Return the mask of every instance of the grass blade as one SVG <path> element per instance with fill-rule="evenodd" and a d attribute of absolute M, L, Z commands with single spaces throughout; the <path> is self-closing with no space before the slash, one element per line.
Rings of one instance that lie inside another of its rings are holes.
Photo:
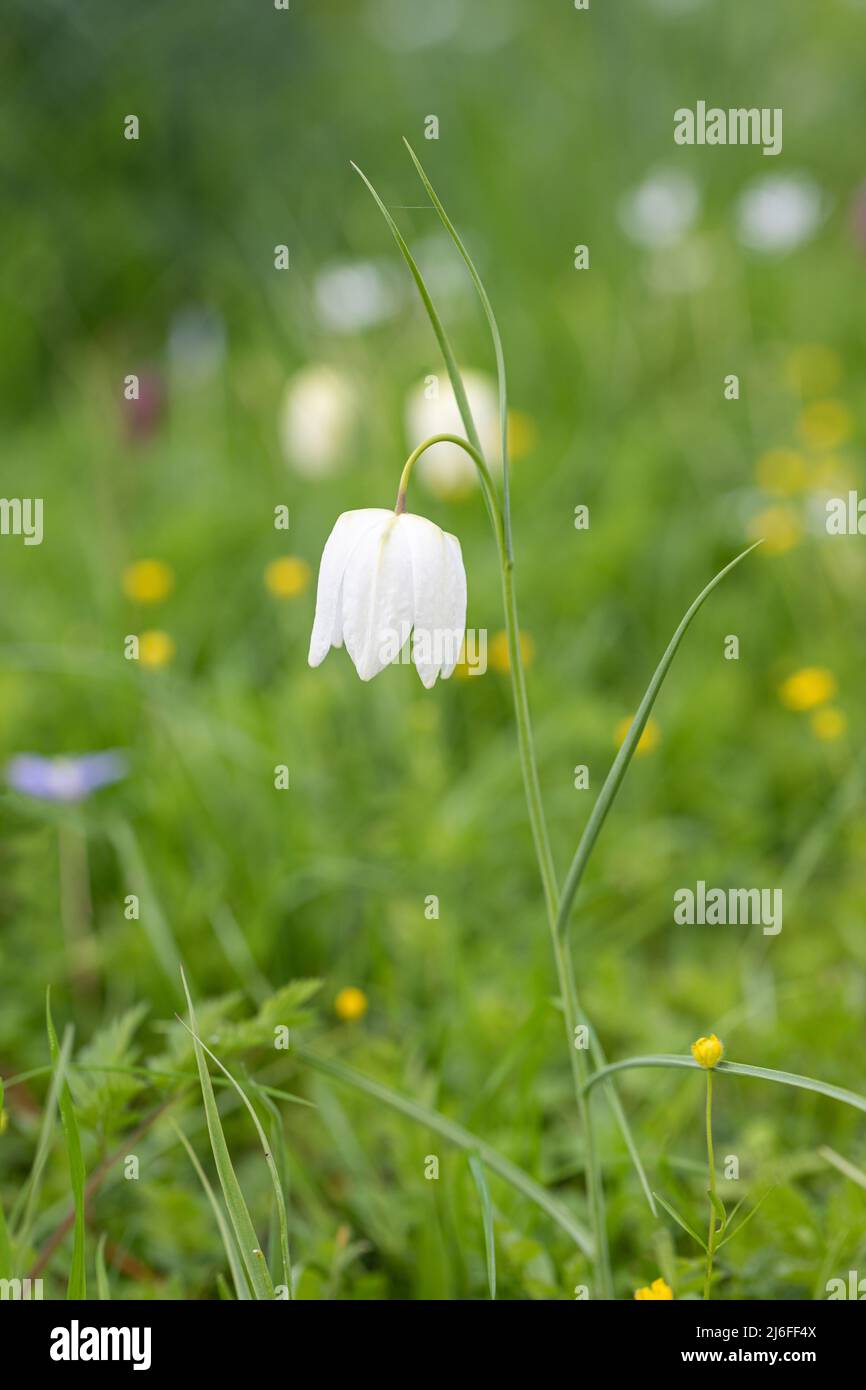
<path fill-rule="evenodd" d="M 828 1146 L 822 1146 L 818 1151 L 819 1156 L 860 1187 L 866 1189 L 866 1173 Z"/>
<path fill-rule="evenodd" d="M 456 401 L 469 442 L 483 455 L 483 451 L 460 371 L 442 322 L 433 303 L 425 282 L 408 246 L 391 214 L 368 178 L 357 165 L 351 162 L 351 166 L 362 179 L 375 201 L 387 224 L 414 280 L 443 356 Z M 485 504 L 493 521 L 490 504 L 485 494 Z"/>
<path fill-rule="evenodd" d="M 204 1057 L 205 1049 L 197 1037 L 195 1013 L 185 976 L 181 969 L 181 976 L 192 1026 L 189 1030 L 192 1035 L 207 1124 L 215 1165 L 231 1222 L 251 1288 L 256 1298 L 262 1300 L 274 1300 L 274 1289 L 252 1221 L 230 1157 L 217 1106 L 212 1082 Z"/>
<path fill-rule="evenodd" d="M 678 626 L 655 671 L 624 741 L 611 767 L 580 840 L 567 875 L 560 902 L 556 926 L 557 934 L 565 933 L 571 908 L 586 866 L 599 833 L 618 791 L 662 685 L 681 641 L 692 620 L 708 596 L 733 569 L 762 542 L 758 541 L 746 549 L 719 572 L 707 585 L 692 603 Z"/>
<path fill-rule="evenodd" d="M 174 992 L 180 967 L 180 955 L 168 921 L 161 907 L 138 842 L 130 825 L 125 821 L 120 820 L 110 825 L 109 832 L 126 878 L 139 898 L 142 908 L 140 920 L 157 959 Z"/>
<path fill-rule="evenodd" d="M 852 1091 L 814 1078 L 773 1069 L 729 1062 L 719 1062 L 713 1070 L 718 1073 L 757 1078 L 814 1092 L 849 1105 L 866 1113 L 866 1098 Z M 705 1070 L 692 1058 L 684 1055 L 666 1054 L 657 1054 L 626 1059 L 608 1065 L 596 1071 L 587 1082 L 587 1091 L 596 1084 L 619 1071 L 641 1068 L 659 1068 Z"/>
<path fill-rule="evenodd" d="M 674 1207 L 663 1198 L 657 1191 L 654 1195 L 663 1208 L 672 1218 L 677 1224 L 683 1230 L 706 1252 L 707 1248 L 706 1242 L 703 1239 L 685 1219 L 678 1213 Z"/>
<path fill-rule="evenodd" d="M 508 441 L 508 413 L 506 368 L 500 333 L 490 300 L 480 276 L 468 251 L 446 212 L 412 147 L 404 136 L 404 143 L 442 224 L 454 243 L 468 270 L 478 295 L 491 332 L 496 363 L 498 388 L 503 479 L 503 504 L 505 547 L 509 560 L 514 560 L 511 531 Z"/>
<path fill-rule="evenodd" d="M 13 1205 L 10 1221 L 15 1231 L 16 1243 L 24 1250 L 28 1245 L 43 1172 L 50 1147 L 57 1114 L 57 1098 L 67 1069 L 72 1042 L 71 1030 L 66 1030 L 57 1061 L 51 1072 L 51 1080 L 43 1114 L 34 1160 L 28 1182 L 22 1188 L 16 1201 Z M 25 1210 L 19 1227 L 18 1220 L 22 1205 Z"/>
<path fill-rule="evenodd" d="M 111 1301 L 111 1296 L 104 1254 L 107 1237 L 104 1232 L 100 1237 L 97 1248 L 95 1262 L 97 1293 L 98 1301 Z"/>
<path fill-rule="evenodd" d="M 195 1032 L 179 1019 L 182 1025 L 193 1037 L 195 1044 L 217 1065 L 239 1096 L 253 1120 L 264 1154 L 273 1185 L 279 1220 L 283 1281 L 290 1300 L 293 1296 L 291 1262 L 289 1250 L 287 1215 L 282 1187 L 268 1140 L 255 1108 L 240 1085 L 216 1055 L 196 1036 Z M 185 978 L 184 986 L 191 1011 L 191 1004 Z M 270 1297 L 274 1296 L 272 1287 Z"/>
<path fill-rule="evenodd" d="M 496 1300 L 496 1265 L 494 1227 L 492 1205 L 483 1165 L 477 1153 L 469 1155 L 469 1164 L 480 1198 L 485 1245 L 485 1250 L 488 1284 L 491 1301 Z"/>
<path fill-rule="evenodd" d="M 591 1258 L 593 1246 L 590 1235 L 572 1216 L 568 1209 L 519 1167 L 458 1123 L 381 1083 L 331 1059 L 326 1059 L 301 1047 L 295 1047 L 293 1056 L 310 1067 L 378 1100 L 445 1138 L 468 1153 L 476 1153 L 490 1171 L 494 1172 L 542 1210 L 571 1238 L 584 1254 Z"/>
<path fill-rule="evenodd" d="M 70 1175 L 75 1215 L 74 1219 L 73 1250 L 66 1295 L 68 1300 L 82 1300 L 86 1298 L 86 1271 L 85 1248 L 86 1223 L 85 1214 L 85 1184 L 86 1176 L 78 1124 L 70 1088 L 65 1079 L 59 1083 L 58 1099 Z M 52 1060 L 57 1067 L 60 1060 L 61 1052 L 51 1013 L 49 988 L 46 995 L 46 1022 Z M 72 1030 L 67 1028 L 66 1033 L 71 1048 Z"/>
<path fill-rule="evenodd" d="M 234 1235 L 229 1227 L 212 1187 L 189 1140 L 176 1122 L 172 1119 L 170 1122 L 178 1138 L 185 1149 L 204 1190 L 214 1215 L 220 1233 L 236 1292 L 236 1296 L 239 1301 L 250 1301 L 250 1290 Z"/>

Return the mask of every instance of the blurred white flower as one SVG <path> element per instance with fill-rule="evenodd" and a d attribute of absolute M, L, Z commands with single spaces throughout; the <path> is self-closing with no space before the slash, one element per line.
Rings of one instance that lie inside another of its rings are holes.
<path fill-rule="evenodd" d="M 433 434 L 450 433 L 465 438 L 465 429 L 450 381 L 445 374 L 426 378 L 410 391 L 407 397 L 405 412 L 407 442 L 412 449 Z M 445 498 L 465 493 L 478 483 L 475 464 L 461 447 L 447 443 L 438 443 L 426 451 L 416 463 L 416 474 L 432 493 Z M 491 467 L 501 467 L 501 451 L 497 388 L 493 379 L 481 372 L 467 370 L 462 373 L 470 408 L 480 439 L 482 450 Z"/>
<path fill-rule="evenodd" d="M 807 174 L 770 174 L 756 179 L 741 193 L 737 206 L 738 233 L 741 241 L 749 248 L 769 253 L 789 251 L 809 239 L 816 231 L 824 215 L 824 200 L 819 186 Z"/>
<path fill-rule="evenodd" d="M 367 681 L 398 659 L 414 628 L 412 657 L 424 687 L 431 688 L 439 675 L 450 677 L 458 660 L 465 632 L 466 578 L 459 541 L 422 516 L 374 508 L 345 512 L 338 518 L 325 546 L 320 566 L 315 614 L 308 659 L 311 667 L 319 666 L 331 648 L 345 645 L 361 679 Z"/>
<path fill-rule="evenodd" d="M 313 292 L 317 314 L 323 326 L 333 332 L 350 334 L 373 327 L 393 317 L 399 308 L 401 296 L 398 280 L 391 265 L 381 266 L 374 261 L 361 261 L 333 262 L 318 272 L 314 279 Z"/>
<path fill-rule="evenodd" d="M 283 395 L 279 426 L 282 451 L 286 462 L 297 472 L 308 477 L 328 476 L 340 470 L 356 424 L 359 411 L 357 393 L 351 382 L 344 374 L 325 364 L 313 364 L 298 371 L 288 382 Z"/>
<path fill-rule="evenodd" d="M 620 199 L 618 210 L 619 223 L 625 232 L 633 241 L 653 247 L 668 246 L 680 240 L 693 226 L 699 209 L 700 199 L 698 189 L 693 179 L 683 172 L 675 170 L 659 170 L 649 175 L 643 182 Z"/>

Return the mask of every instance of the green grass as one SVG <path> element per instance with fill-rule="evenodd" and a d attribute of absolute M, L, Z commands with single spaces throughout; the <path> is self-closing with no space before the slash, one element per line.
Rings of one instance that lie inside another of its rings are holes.
<path fill-rule="evenodd" d="M 77 817 L 0 788 L 0 1076 L 0 1278 L 40 1270 L 48 1295 L 132 1299 L 239 1297 L 288 1281 L 297 1299 L 489 1299 L 554 1299 L 593 1283 L 592 1216 L 546 912 L 521 785 L 508 674 L 497 670 L 423 691 L 413 669 L 399 666 L 362 686 L 344 651 L 306 668 L 315 586 L 282 601 L 264 587 L 266 564 L 289 552 L 313 567 L 341 510 L 391 504 L 408 447 L 402 416 L 406 390 L 443 366 L 428 320 L 351 159 L 368 174 L 417 259 L 461 367 L 498 368 L 484 308 L 401 143 L 407 136 L 490 293 L 507 365 L 509 407 L 532 418 L 535 442 L 510 460 L 512 534 L 522 625 L 535 644 L 526 674 L 553 863 L 561 886 L 582 836 L 593 839 L 566 934 L 581 1004 L 597 1035 L 587 1071 L 612 1066 L 625 1133 L 604 1080 L 590 1087 L 616 1298 L 664 1274 L 680 1298 L 702 1296 L 703 1252 L 669 1212 L 705 1232 L 704 1098 L 687 1047 L 712 1030 L 726 1042 L 713 1096 L 718 1188 L 729 1222 L 714 1262 L 713 1298 L 826 1298 L 826 1283 L 866 1260 L 863 1022 L 866 955 L 862 926 L 863 538 L 828 539 L 809 517 L 811 488 L 783 498 L 759 484 L 758 462 L 769 449 L 796 448 L 814 482 L 830 464 L 862 491 L 866 360 L 855 296 L 863 265 L 849 210 L 864 171 L 849 132 L 863 122 L 853 8 L 792 2 L 735 14 L 713 1 L 676 20 L 636 2 L 533 20 L 515 3 L 513 36 L 481 52 L 467 35 L 394 55 L 357 7 L 220 20 L 165 2 L 141 12 L 103 3 L 89 29 L 14 6 L 8 48 L 17 76 L 0 87 L 18 198 L 1 230 L 0 383 L 6 408 L 4 496 L 44 496 L 47 536 L 39 549 L 0 537 L 0 762 L 20 751 L 127 750 L 130 777 L 84 802 Z M 311 482 L 285 465 L 277 433 L 281 394 L 290 373 L 315 360 L 344 369 L 359 392 L 359 415 L 337 476 Z M 589 816 L 617 755 L 615 726 L 633 714 L 690 598 L 755 538 L 755 518 L 781 504 L 807 523 L 787 552 L 765 544 L 709 597 L 652 707 L 660 742 L 633 762 L 598 840 Z M 703 198 L 691 249 L 710 266 L 706 284 L 677 294 L 658 289 L 663 258 L 623 235 L 617 201 L 659 164 L 693 174 Z M 736 241 L 735 202 L 749 180 L 776 170 L 810 172 L 828 196 L 828 216 L 815 238 L 783 257 L 760 258 Z M 785 108 L 785 151 L 673 149 L 671 111 L 694 97 L 757 102 Z M 473 627 L 502 630 L 499 567 L 481 494 L 444 502 L 417 478 L 410 504 L 461 539 Z M 381 325 L 339 335 L 317 318 L 314 275 L 340 258 L 376 259 L 395 277 L 397 312 Z M 711 884 L 784 886 L 784 930 L 673 925 L 672 893 L 700 878 Z M 166 349 L 169 324 L 187 304 L 211 305 L 227 327 L 226 356 L 198 380 Z M 792 670 L 830 667 L 848 730 L 827 742 L 777 692 Z M 122 378 L 150 369 L 161 374 L 169 403 L 152 433 L 130 441 Z M 175 586 L 163 604 L 136 607 L 122 592 L 123 567 L 150 555 L 173 566 Z M 802 412 L 827 397 L 850 411 L 850 433 L 830 450 L 808 445 Z M 150 672 L 122 659 L 125 636 L 150 627 L 172 634 L 175 661 Z M 61 831 L 86 835 L 86 884 L 59 873 Z M 794 356 L 813 343 L 830 350 L 838 375 L 793 375 Z M 369 1011 L 349 1024 L 333 1008 L 344 985 L 364 990 Z M 181 1026 L 180 959 L 195 990 L 194 1039 Z M 121 142 L 118 112 L 141 109 L 143 140 Z M 72 961 L 62 922 L 87 925 Z M 591 270 L 572 270 L 574 243 L 591 245 Z M 440 141 L 423 141 L 426 112 L 439 112 Z M 291 245 L 291 271 L 272 270 L 279 242 Z M 724 401 L 722 382 L 738 372 L 741 400 Z M 186 74 L 181 110 L 168 84 L 175 69 Z M 292 511 L 288 536 L 271 523 L 281 504 Z M 740 636 L 739 661 L 723 659 L 727 634 Z M 289 791 L 273 787 L 278 764 L 290 767 Z M 574 767 L 586 764 L 591 787 L 575 790 Z M 47 986 L 58 1036 L 46 1039 Z"/>

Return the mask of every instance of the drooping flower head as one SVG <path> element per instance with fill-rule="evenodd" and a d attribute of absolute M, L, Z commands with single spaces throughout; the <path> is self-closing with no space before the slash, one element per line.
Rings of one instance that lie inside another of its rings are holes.
<path fill-rule="evenodd" d="M 31 753 L 18 754 L 6 766 L 7 782 L 15 790 L 39 800 L 67 803 L 80 802 L 96 790 L 119 781 L 126 775 L 127 765 L 123 756 L 115 749 L 82 755 L 53 758 Z"/>
<path fill-rule="evenodd" d="M 457 664 L 465 630 L 466 604 L 466 578 L 459 540 L 421 516 L 378 508 L 349 511 L 340 515 L 324 548 L 319 574 L 316 608 L 308 659 L 311 667 L 319 666 L 331 648 L 345 645 L 361 679 L 367 681 L 398 659 L 413 632 L 412 658 L 425 688 L 431 688 L 439 675 L 447 679 Z"/>

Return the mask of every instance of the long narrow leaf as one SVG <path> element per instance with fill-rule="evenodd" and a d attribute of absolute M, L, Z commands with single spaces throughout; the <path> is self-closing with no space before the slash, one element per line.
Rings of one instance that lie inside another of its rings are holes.
<path fill-rule="evenodd" d="M 106 1242 L 106 1233 L 102 1232 L 97 1246 L 95 1262 L 97 1293 L 99 1301 L 111 1301 L 110 1288 L 104 1254 Z"/>
<path fill-rule="evenodd" d="M 204 1048 L 197 1036 L 195 1014 L 185 975 L 180 971 L 192 1026 L 189 1030 L 192 1035 L 207 1124 L 215 1165 L 230 1218 L 247 1275 L 256 1298 L 262 1300 L 274 1300 L 274 1289 L 246 1203 L 230 1157 L 217 1106 L 212 1082 L 204 1057 Z"/>
<path fill-rule="evenodd" d="M 237 1299 L 241 1301 L 250 1301 L 250 1291 L 235 1237 L 226 1220 L 215 1193 L 200 1162 L 189 1140 L 177 1123 L 171 1119 L 171 1125 L 184 1148 L 197 1175 L 211 1207 L 220 1234 L 235 1287 Z"/>
<path fill-rule="evenodd" d="M 854 1092 L 814 1078 L 767 1068 L 729 1062 L 719 1062 L 714 1069 L 718 1073 L 762 1079 L 817 1093 L 849 1105 L 866 1113 L 866 1098 Z M 658 1068 L 704 1070 L 693 1058 L 684 1055 L 666 1054 L 657 1054 L 631 1058 L 610 1064 L 596 1071 L 587 1082 L 587 1090 L 619 1071 L 642 1068 Z"/>
<path fill-rule="evenodd" d="M 82 1300 L 86 1298 L 86 1273 L 85 1240 L 86 1236 L 85 1191 L 86 1174 L 76 1113 L 68 1083 L 64 1080 L 60 1083 L 58 1096 L 62 1127 L 65 1141 L 75 1213 L 73 1239 L 73 1251 L 67 1285 L 67 1300 Z M 51 1013 L 49 989 L 46 995 L 46 1022 L 52 1061 L 57 1067 L 61 1053 Z M 71 1045 L 71 1028 L 66 1030 Z"/>
<path fill-rule="evenodd" d="M 468 1153 L 477 1153 L 487 1168 L 503 1179 L 551 1217 L 587 1256 L 592 1257 L 592 1239 L 586 1230 L 574 1219 L 569 1210 L 519 1167 L 458 1123 L 381 1083 L 331 1059 L 326 1059 L 299 1046 L 294 1049 L 294 1056 L 310 1067 L 376 1099 L 439 1134 Z"/>
<path fill-rule="evenodd" d="M 274 1190 L 279 1219 L 283 1273 L 283 1282 L 286 1286 L 289 1300 L 293 1298 L 291 1262 L 289 1251 L 287 1215 L 282 1187 L 267 1137 L 253 1105 L 240 1085 L 220 1060 L 197 1036 L 195 1032 L 179 1019 L 182 1025 L 193 1037 L 195 1042 L 220 1069 L 238 1094 L 252 1119 L 262 1147 Z M 184 977 L 184 987 L 186 991 L 186 982 Z"/>
<path fill-rule="evenodd" d="M 21 1190 L 11 1212 L 10 1223 L 15 1231 L 15 1241 L 24 1250 L 28 1244 L 43 1173 L 49 1152 L 58 1110 L 57 1100 L 68 1065 L 72 1042 L 72 1032 L 66 1029 L 59 1056 L 51 1072 L 51 1082 L 43 1111 L 42 1120 L 33 1163 L 28 1181 Z M 22 1206 L 24 1210 L 19 1226 L 19 1217 Z"/>
<path fill-rule="evenodd" d="M 655 671 L 624 741 L 619 750 L 601 790 L 580 840 L 566 878 L 559 906 L 556 929 L 559 934 L 564 933 L 579 884 L 600 830 L 617 794 L 657 697 L 680 643 L 692 620 L 710 594 L 733 569 L 762 542 L 759 541 L 742 552 L 718 573 L 694 600 L 679 624 Z"/>
<path fill-rule="evenodd" d="M 469 1165 L 478 1191 L 481 1207 L 482 1221 L 485 1243 L 485 1250 L 488 1284 L 491 1300 L 496 1301 L 496 1265 L 493 1214 L 491 1200 L 482 1162 L 478 1154 L 469 1154 Z"/>
<path fill-rule="evenodd" d="M 508 440 L 508 413 L 506 369 L 501 337 L 491 302 L 480 276 L 466 247 L 446 212 L 412 147 L 404 136 L 404 142 L 417 171 L 439 217 L 465 263 L 477 292 L 491 332 L 497 371 L 503 477 L 503 506 L 505 547 L 509 560 L 513 560 L 513 551 L 511 530 Z"/>
<path fill-rule="evenodd" d="M 822 1146 L 818 1151 L 819 1156 L 860 1187 L 866 1189 L 866 1173 L 828 1146 Z"/>
<path fill-rule="evenodd" d="M 660 1193 L 654 1193 L 655 1197 L 662 1206 L 679 1226 L 705 1251 L 708 1249 L 706 1243 L 703 1239 L 685 1219 L 677 1212 L 675 1208 L 662 1197 Z"/>

